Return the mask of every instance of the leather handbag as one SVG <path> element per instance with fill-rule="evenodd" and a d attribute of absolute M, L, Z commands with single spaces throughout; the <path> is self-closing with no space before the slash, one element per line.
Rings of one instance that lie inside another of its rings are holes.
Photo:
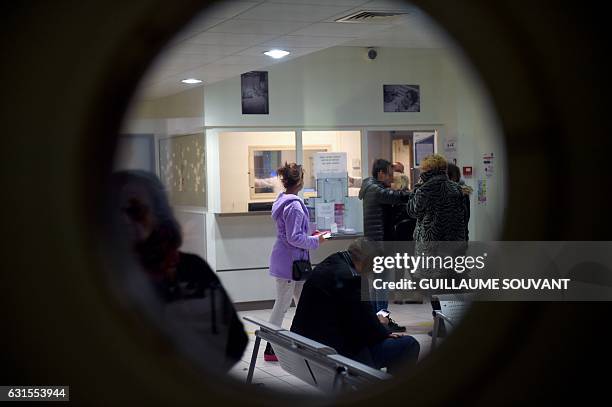
<path fill-rule="evenodd" d="M 302 259 L 293 261 L 292 274 L 292 278 L 296 281 L 300 281 L 307 280 L 311 276 L 312 272 L 312 266 L 309 259 Z"/>
<path fill-rule="evenodd" d="M 292 276 L 293 280 L 298 281 L 307 280 L 311 276 L 312 272 L 312 266 L 309 260 L 297 260 L 293 262 Z"/>

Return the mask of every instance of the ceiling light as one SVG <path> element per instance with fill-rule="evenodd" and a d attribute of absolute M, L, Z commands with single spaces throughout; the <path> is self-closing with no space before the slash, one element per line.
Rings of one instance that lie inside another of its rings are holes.
<path fill-rule="evenodd" d="M 197 84 L 202 83 L 202 80 L 197 79 L 193 78 L 189 78 L 181 80 L 182 83 L 189 84 Z"/>
<path fill-rule="evenodd" d="M 284 50 L 274 49 L 263 53 L 266 55 L 271 57 L 275 59 L 279 59 L 284 57 L 290 54 L 290 52 Z"/>

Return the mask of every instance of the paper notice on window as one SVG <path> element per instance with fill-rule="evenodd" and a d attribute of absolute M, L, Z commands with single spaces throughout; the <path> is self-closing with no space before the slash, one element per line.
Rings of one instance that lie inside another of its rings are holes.
<path fill-rule="evenodd" d="M 329 230 L 334 219 L 334 203 L 332 202 L 326 203 L 320 202 L 315 203 L 315 208 L 317 223 L 317 228 L 324 230 Z"/>
<path fill-rule="evenodd" d="M 318 177 L 318 174 L 323 173 L 342 173 L 347 172 L 347 152 L 335 152 L 333 153 L 316 153 L 314 159 L 314 165 L 315 177 Z"/>

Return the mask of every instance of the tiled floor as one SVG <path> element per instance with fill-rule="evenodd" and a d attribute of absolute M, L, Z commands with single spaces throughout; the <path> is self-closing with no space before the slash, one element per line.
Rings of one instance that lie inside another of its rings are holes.
<path fill-rule="evenodd" d="M 258 356 L 252 384 L 276 391 L 284 391 L 293 393 L 312 394 L 322 394 L 318 389 L 284 371 L 277 362 L 266 362 L 263 358 L 263 352 L 266 342 L 262 340 Z M 419 342 L 421 349 L 419 360 L 429 353 L 431 338 L 426 334 L 432 328 L 431 305 L 427 304 L 406 304 L 402 305 L 390 304 L 391 317 L 400 324 L 407 327 L 407 333 L 413 336 Z M 256 326 L 243 320 L 247 332 L 249 336 L 249 343 L 243 355 L 242 360 L 230 370 L 230 374 L 238 380 L 245 381 L 254 345 L 255 338 L 254 333 Z M 259 318 L 267 321 L 272 309 L 239 312 L 240 318 L 247 315 Z M 289 329 L 296 309 L 292 307 L 288 311 L 282 325 L 285 329 Z"/>

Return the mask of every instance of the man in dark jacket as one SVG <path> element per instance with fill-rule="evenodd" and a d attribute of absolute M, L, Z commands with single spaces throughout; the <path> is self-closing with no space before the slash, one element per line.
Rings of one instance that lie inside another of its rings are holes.
<path fill-rule="evenodd" d="M 368 301 L 363 301 L 361 297 L 361 274 L 368 270 L 367 265 L 371 262 L 372 244 L 364 239 L 358 239 L 350 245 L 348 252 L 339 252 L 328 257 L 315 268 L 312 275 L 305 283 L 291 328 L 291 331 L 334 348 L 340 354 L 377 368 L 385 367 L 392 369 L 402 362 L 408 364 L 416 363 L 420 348 L 418 343 L 413 337 L 389 332 L 384 326 L 385 318 L 377 316 Z"/>
<path fill-rule="evenodd" d="M 372 177 L 366 178 L 363 182 L 359 193 L 359 197 L 363 202 L 363 212 L 364 234 L 369 240 L 378 241 L 393 240 L 393 214 L 392 205 L 407 203 L 411 194 L 409 191 L 394 190 L 390 188 L 393 178 L 392 166 L 389 161 L 382 159 L 378 159 L 374 161 L 372 172 Z"/>
<path fill-rule="evenodd" d="M 411 195 L 411 191 L 395 190 L 390 188 L 393 178 L 392 164 L 388 161 L 383 159 L 376 159 L 373 164 L 372 173 L 372 177 L 366 178 L 363 182 L 360 190 L 359 197 L 363 202 L 363 212 L 364 234 L 367 239 L 374 241 L 391 241 L 395 239 L 395 213 L 393 207 L 395 205 L 407 203 Z M 383 311 L 387 312 L 388 304 L 388 293 L 386 291 L 374 292 L 373 305 L 376 311 Z M 400 332 L 406 330 L 391 322 L 391 326 L 396 331 Z"/>

